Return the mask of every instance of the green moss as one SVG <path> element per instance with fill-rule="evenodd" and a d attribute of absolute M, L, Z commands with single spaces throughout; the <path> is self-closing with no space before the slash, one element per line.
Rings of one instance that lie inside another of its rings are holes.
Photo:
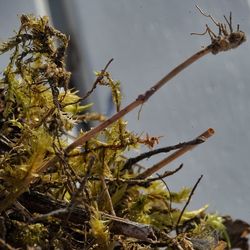
<path fill-rule="evenodd" d="M 142 168 L 133 166 L 127 169 L 122 169 L 127 161 L 126 154 L 145 145 L 151 148 L 158 142 L 159 137 L 141 136 L 135 134 L 127 129 L 127 122 L 121 118 L 103 127 L 101 132 L 91 137 L 79 147 L 68 151 L 69 141 L 68 134 L 76 125 L 89 120 L 105 120 L 105 116 L 89 111 L 93 104 L 81 104 L 82 99 L 74 89 L 68 88 L 71 73 L 66 70 L 64 61 L 68 44 L 68 37 L 50 26 L 47 17 L 37 18 L 32 16 L 22 15 L 19 32 L 7 42 L 0 45 L 0 53 L 10 51 L 10 60 L 0 80 L 0 200 L 0 211 L 3 217 L 1 228 L 6 228 L 6 233 L 2 237 L 8 244 L 24 249 L 28 246 L 41 248 L 70 249 L 114 249 L 115 244 L 126 249 L 158 249 L 157 242 L 168 249 L 179 247 L 192 250 L 192 244 L 206 242 L 211 238 L 217 243 L 216 235 L 228 240 L 225 228 L 220 216 L 214 216 L 206 213 L 206 206 L 194 211 L 181 210 L 191 196 L 191 189 L 185 188 L 173 193 L 160 178 L 154 180 L 146 179 L 136 179 Z M 97 79 L 93 87 L 86 95 L 87 97 L 98 85 L 110 88 L 117 113 L 121 108 L 122 95 L 119 81 L 114 80 L 109 72 L 103 70 L 96 73 Z M 150 240 L 134 239 L 124 232 L 122 236 L 113 229 L 117 216 L 126 219 L 125 223 L 152 229 L 149 235 Z M 24 192 L 28 195 L 38 195 L 36 203 L 23 197 Z M 83 136 L 86 132 L 81 130 L 75 138 Z M 105 216 L 112 214 L 114 218 Z M 83 222 L 82 215 L 86 215 Z M 158 237 L 156 242 L 154 233 Z"/>

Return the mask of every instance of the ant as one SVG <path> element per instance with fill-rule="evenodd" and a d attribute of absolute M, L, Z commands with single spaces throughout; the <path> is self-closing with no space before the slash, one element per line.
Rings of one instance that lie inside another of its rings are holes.
<path fill-rule="evenodd" d="M 219 32 L 217 36 L 212 30 L 211 30 L 207 24 L 206 23 L 206 28 L 205 32 L 201 33 L 191 33 L 191 35 L 204 35 L 208 33 L 211 39 L 212 43 L 208 46 L 208 50 L 209 48 L 213 54 L 216 54 L 222 51 L 226 51 L 237 47 L 246 40 L 246 36 L 244 32 L 239 29 L 239 23 L 237 26 L 237 30 L 233 32 L 232 21 L 232 12 L 230 12 L 229 19 L 230 20 L 227 19 L 225 15 L 224 14 L 224 18 L 226 21 L 227 25 L 224 23 L 217 22 L 210 14 L 205 14 L 203 10 L 198 6 L 196 4 L 196 7 L 202 15 L 211 19 L 215 25 L 219 28 Z M 228 24 L 229 30 L 228 32 L 227 26 Z"/>

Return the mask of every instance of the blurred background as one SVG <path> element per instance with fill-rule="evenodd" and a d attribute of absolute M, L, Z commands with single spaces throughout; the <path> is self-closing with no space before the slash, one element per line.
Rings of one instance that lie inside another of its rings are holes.
<path fill-rule="evenodd" d="M 90 89 L 95 78 L 93 71 L 101 70 L 110 59 L 115 58 L 109 69 L 114 78 L 121 81 L 124 99 L 123 106 L 132 101 L 182 61 L 210 43 L 209 36 L 191 36 L 190 32 L 204 32 L 206 23 L 217 32 L 212 21 L 201 15 L 195 7 L 195 3 L 219 21 L 223 21 L 223 15 L 228 15 L 232 10 L 234 28 L 239 23 L 248 36 L 250 32 L 250 0 L 212 0 L 208 1 L 202 0 L 101 0 L 0 0 L 0 40 L 3 41 L 13 35 L 13 31 L 19 27 L 19 15 L 31 13 L 39 16 L 48 15 L 56 28 L 69 35 L 71 39 L 67 61 L 69 70 L 73 73 L 72 82 L 80 91 L 81 96 Z M 193 196 L 190 208 L 197 209 L 205 204 L 209 204 L 209 210 L 225 215 L 230 213 L 233 217 L 250 221 L 250 146 L 250 77 L 249 73 L 250 51 L 249 43 L 247 42 L 237 49 L 217 55 L 209 55 L 197 62 L 179 75 L 152 97 L 143 107 L 139 121 L 137 118 L 138 110 L 126 116 L 130 129 L 138 134 L 147 133 L 152 136 L 163 136 L 158 147 L 167 146 L 192 139 L 211 126 L 216 130 L 216 135 L 202 145 L 170 165 L 168 169 L 176 168 L 180 163 L 184 163 L 184 169 L 167 179 L 170 189 L 176 191 L 185 186 L 191 187 L 203 173 L 204 177 Z M 114 113 L 110 100 L 110 94 L 105 88 L 99 87 L 89 99 L 89 102 L 94 102 L 94 110 L 110 116 Z M 163 156 L 159 156 L 143 162 L 143 166 L 150 166 Z M 0 60 L 1 71 L 7 63 L 8 55 L 1 55 Z M 137 154 L 147 149 L 141 149 Z"/>

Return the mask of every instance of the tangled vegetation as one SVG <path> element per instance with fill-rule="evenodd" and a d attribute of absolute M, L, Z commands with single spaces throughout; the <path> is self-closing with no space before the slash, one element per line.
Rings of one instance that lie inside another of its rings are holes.
<path fill-rule="evenodd" d="M 16 35 L 0 46 L 1 53 L 9 52 L 10 60 L 2 75 L 0 83 L 0 241 L 1 249 L 178 249 L 224 249 L 238 246 L 242 249 L 248 249 L 245 236 L 249 229 L 249 225 L 241 221 L 232 221 L 230 217 L 224 217 L 206 212 L 206 206 L 192 212 L 186 209 L 201 178 L 201 176 L 193 188 L 184 188 L 175 193 L 169 190 L 166 177 L 175 174 L 182 166 L 172 171 L 167 171 L 161 175 L 151 176 L 157 170 L 175 158 L 203 142 L 214 132 L 210 129 L 193 140 L 168 147 L 154 149 L 160 138 L 147 135 L 139 136 L 127 130 L 127 123 L 121 118 L 125 113 L 121 108 L 121 98 L 120 83 L 112 78 L 106 67 L 96 75 L 96 80 L 92 88 L 83 98 L 77 95 L 77 91 L 68 87 L 70 74 L 65 67 L 65 54 L 69 38 L 49 25 L 47 17 L 37 18 L 32 16 L 22 15 L 20 28 Z M 82 101 L 99 85 L 110 88 L 117 114 L 123 114 L 107 120 L 103 115 L 89 111 L 92 105 L 83 105 Z M 137 164 L 140 160 L 162 153 L 167 153 L 174 149 L 174 153 L 148 170 Z M 95 128 L 89 131 L 80 130 L 72 135 L 72 129 L 84 122 L 90 122 L 94 120 L 100 123 L 101 129 L 94 134 Z M 133 158 L 127 159 L 126 153 L 142 145 L 149 146 L 149 151 Z M 158 89 L 159 84 L 136 99 L 138 105 L 142 104 Z M 206 49 L 218 53 L 220 49 L 220 41 L 215 39 L 214 44 Z M 241 223 L 236 233 L 232 230 L 236 222 Z"/>

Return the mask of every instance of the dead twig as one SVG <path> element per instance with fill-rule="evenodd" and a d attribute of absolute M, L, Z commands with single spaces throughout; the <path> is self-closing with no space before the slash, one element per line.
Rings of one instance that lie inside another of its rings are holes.
<path fill-rule="evenodd" d="M 190 193 L 187 201 L 181 212 L 176 224 L 176 233 L 178 236 L 179 232 L 179 224 L 183 215 L 183 214 L 185 210 L 189 204 L 194 193 L 199 183 L 203 177 L 203 175 L 201 175 L 195 184 Z"/>
<path fill-rule="evenodd" d="M 164 184 L 166 188 L 169 193 L 169 208 L 168 206 L 170 218 L 170 220 L 173 227 L 173 223 L 172 210 L 172 196 L 171 191 L 169 187 L 164 179 L 165 176 L 157 174 L 158 175 L 158 179 L 159 177 L 163 183 Z M 176 172 L 180 169 L 182 168 L 183 164 L 182 164 L 178 167 L 180 168 L 175 169 L 178 170 L 174 172 Z"/>
<path fill-rule="evenodd" d="M 167 82 L 187 67 L 211 51 L 211 50 L 207 48 L 198 52 L 186 60 L 175 68 L 158 82 L 152 87 L 143 94 L 139 95 L 136 99 L 135 101 L 134 101 L 107 120 L 91 130 L 87 132 L 72 143 L 65 149 L 66 153 L 68 153 L 75 148 L 82 145 L 91 138 L 104 129 L 125 115 L 133 110 L 140 105 L 145 102 L 157 91 Z"/>
<path fill-rule="evenodd" d="M 140 161 L 160 153 L 167 153 L 174 150 L 182 148 L 189 145 L 195 145 L 205 142 L 199 138 L 196 138 L 196 139 L 186 142 L 181 143 L 171 146 L 161 148 L 153 150 L 143 153 L 138 156 L 131 158 L 128 159 L 124 165 L 121 170 L 124 170 L 129 169 L 136 163 Z"/>
<path fill-rule="evenodd" d="M 101 176 L 100 178 L 101 180 L 102 186 L 103 184 L 104 192 L 106 196 L 110 211 L 113 216 L 117 216 L 116 215 L 113 205 L 111 197 L 107 186 L 105 181 L 104 176 Z"/>
<path fill-rule="evenodd" d="M 173 175 L 178 172 L 178 171 L 182 169 L 183 165 L 182 163 L 179 167 L 171 171 L 166 171 L 161 175 L 157 174 L 158 177 L 152 178 L 150 178 L 146 179 L 150 182 L 152 182 L 158 180 L 162 179 L 161 180 L 166 177 Z"/>
<path fill-rule="evenodd" d="M 87 92 L 83 98 L 80 99 L 83 100 L 84 100 L 91 95 L 94 90 L 97 86 L 97 85 L 103 78 L 105 73 L 109 66 L 112 62 L 115 59 L 111 58 L 106 65 L 103 70 L 102 69 L 99 76 L 98 76 L 93 84 L 92 88 Z"/>
<path fill-rule="evenodd" d="M 165 171 L 163 174 L 159 175 L 158 173 L 157 177 L 150 178 L 144 179 L 132 179 L 134 178 L 129 179 L 125 179 L 121 178 L 117 179 L 111 179 L 105 178 L 105 182 L 108 183 L 116 182 L 117 183 L 121 184 L 125 183 L 129 185 L 147 185 L 152 182 L 159 180 L 160 180 L 163 178 L 173 175 L 177 172 L 182 169 L 183 165 L 182 163 L 180 166 L 175 169 L 170 171 Z M 93 176 L 88 179 L 92 180 L 96 180 L 100 181 L 100 178 L 98 177 Z"/>
<path fill-rule="evenodd" d="M 79 187 L 73 195 L 71 201 L 68 205 L 67 209 L 69 212 L 66 221 L 68 221 L 70 217 L 73 210 L 77 203 L 77 199 L 80 194 L 83 190 L 89 177 L 90 177 L 91 168 L 92 168 L 95 159 L 96 158 L 92 157 L 91 158 L 88 165 L 86 174 L 85 175 L 80 183 L 80 185 Z"/>
<path fill-rule="evenodd" d="M 176 151 L 172 154 L 162 160 L 156 164 L 146 170 L 137 176 L 136 179 L 144 179 L 150 176 L 171 162 L 175 160 L 182 155 L 196 147 L 196 146 L 200 144 L 191 144 L 183 147 Z M 214 130 L 211 128 L 210 128 L 195 139 L 197 139 L 201 141 L 201 143 L 205 142 L 206 140 L 214 134 Z"/>
<path fill-rule="evenodd" d="M 190 57 L 171 71 L 152 87 L 143 94 L 139 95 L 134 101 L 105 121 L 101 123 L 101 124 L 82 135 L 67 147 L 66 146 L 65 153 L 67 154 L 77 147 L 82 145 L 98 133 L 119 119 L 125 115 L 133 110 L 140 105 L 145 102 L 158 90 L 166 83 L 178 74 L 183 70 L 202 57 L 206 55 L 211 52 L 211 48 L 206 48 L 201 50 Z M 49 159 L 46 163 L 42 164 L 38 172 L 40 173 L 44 171 L 49 167 L 55 164 L 58 160 L 58 156 L 54 156 Z"/>

